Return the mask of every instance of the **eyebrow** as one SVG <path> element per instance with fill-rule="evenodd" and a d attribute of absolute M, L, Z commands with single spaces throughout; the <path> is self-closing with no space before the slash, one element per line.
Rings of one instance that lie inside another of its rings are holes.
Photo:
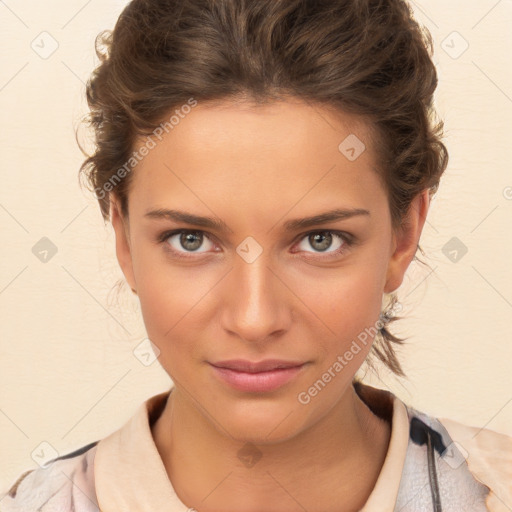
<path fill-rule="evenodd" d="M 201 216 L 178 210 L 159 208 L 145 213 L 144 217 L 156 219 L 165 219 L 203 227 L 221 232 L 232 231 L 224 221 L 213 217 Z M 329 222 L 347 219 L 357 216 L 371 216 L 369 210 L 358 208 L 349 208 L 347 209 L 336 209 L 328 211 L 313 216 L 302 218 L 289 220 L 283 223 L 284 231 L 294 231 Z"/>

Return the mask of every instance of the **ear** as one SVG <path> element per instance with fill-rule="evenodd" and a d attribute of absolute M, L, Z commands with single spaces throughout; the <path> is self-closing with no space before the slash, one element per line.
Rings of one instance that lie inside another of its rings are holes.
<path fill-rule="evenodd" d="M 416 195 L 411 204 L 407 215 L 402 226 L 393 235 L 393 252 L 389 261 L 384 292 L 387 293 L 392 293 L 401 285 L 406 271 L 408 267 L 415 255 L 421 234 L 426 218 L 430 203 L 429 191 L 426 189 Z"/>
<path fill-rule="evenodd" d="M 110 193 L 110 217 L 115 232 L 116 244 L 116 252 L 117 258 L 123 273 L 129 285 L 133 290 L 137 290 L 133 269 L 130 241 L 129 224 L 128 219 L 123 217 L 121 210 L 120 203 L 117 198 L 113 193 Z"/>

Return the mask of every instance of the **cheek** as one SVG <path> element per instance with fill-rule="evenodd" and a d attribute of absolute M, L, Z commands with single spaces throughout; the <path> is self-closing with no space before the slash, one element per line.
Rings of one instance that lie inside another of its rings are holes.
<path fill-rule="evenodd" d="M 143 320 L 149 339 L 160 349 L 159 362 L 169 372 L 173 372 L 173 364 L 185 360 L 196 360 L 205 354 L 198 353 L 201 346 L 200 340 L 204 337 L 206 327 L 210 319 L 205 309 L 212 299 L 211 292 L 216 282 L 215 277 L 191 266 L 171 264 L 166 259 L 162 249 L 140 250 L 134 257 L 134 271 Z"/>
<path fill-rule="evenodd" d="M 186 298 L 175 290 L 182 289 L 182 284 L 186 289 L 186 283 L 169 282 L 167 288 L 166 283 L 167 279 L 153 280 L 148 278 L 139 297 L 144 324 L 149 338 L 159 351 L 158 358 L 160 364 L 173 380 L 182 381 L 183 372 L 187 373 L 187 365 L 179 364 L 196 358 L 194 351 L 198 347 L 190 340 L 199 339 L 200 333 L 194 331 L 196 311 Z"/>
<path fill-rule="evenodd" d="M 180 324 L 180 318 L 184 318 L 189 308 L 187 296 L 192 294 L 195 287 L 184 279 L 185 272 L 166 263 L 163 249 L 159 246 L 146 249 L 140 242 L 132 256 L 134 274 L 137 285 L 137 292 L 146 329 L 149 337 L 159 348 L 163 353 L 165 339 L 171 339 Z"/>
<path fill-rule="evenodd" d="M 371 343 L 376 332 L 375 326 L 380 313 L 383 293 L 382 270 L 379 265 L 352 265 L 332 273 L 331 279 L 323 279 L 315 284 L 309 280 L 303 281 L 301 285 L 302 291 L 297 295 L 304 297 L 303 301 L 308 308 L 307 316 L 314 325 L 312 329 L 317 331 L 317 336 L 313 335 L 321 347 L 327 362 L 351 349 L 354 355 L 349 357 L 354 361 L 353 365 L 362 364 L 371 347 Z M 354 341 L 356 345 L 352 349 Z"/>

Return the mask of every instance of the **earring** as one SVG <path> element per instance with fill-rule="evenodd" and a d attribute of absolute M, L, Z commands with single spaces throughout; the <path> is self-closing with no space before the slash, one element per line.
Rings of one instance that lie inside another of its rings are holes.
<path fill-rule="evenodd" d="M 396 295 L 393 295 L 391 303 L 385 310 L 381 312 L 379 316 L 379 320 L 382 324 L 386 325 L 395 315 L 395 314 L 400 312 L 403 308 L 402 304 L 398 300 Z"/>
<path fill-rule="evenodd" d="M 382 311 L 381 312 L 379 316 L 379 321 L 380 323 L 385 325 L 386 324 L 390 321 L 391 315 L 391 311 L 389 308 L 388 310 Z"/>

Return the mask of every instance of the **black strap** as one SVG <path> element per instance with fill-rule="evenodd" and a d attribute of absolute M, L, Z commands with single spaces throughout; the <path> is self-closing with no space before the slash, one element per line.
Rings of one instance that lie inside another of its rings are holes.
<path fill-rule="evenodd" d="M 436 431 L 427 425 L 417 417 L 412 417 L 410 424 L 410 437 L 413 442 L 419 445 L 426 444 L 427 448 L 428 468 L 429 478 L 433 507 L 434 512 L 442 512 L 442 510 L 437 472 L 435 458 L 436 451 L 441 455 L 446 449 L 440 433 Z"/>
<path fill-rule="evenodd" d="M 439 488 L 435 458 L 435 453 L 430 431 L 427 431 L 427 447 L 428 465 L 429 479 L 431 491 L 434 512 L 442 512 L 441 502 Z"/>
<path fill-rule="evenodd" d="M 54 461 L 66 459 L 70 458 L 75 457 L 84 453 L 99 443 L 99 440 L 97 440 L 79 448 L 74 451 L 47 461 L 46 461 L 44 465 L 47 465 Z"/>

